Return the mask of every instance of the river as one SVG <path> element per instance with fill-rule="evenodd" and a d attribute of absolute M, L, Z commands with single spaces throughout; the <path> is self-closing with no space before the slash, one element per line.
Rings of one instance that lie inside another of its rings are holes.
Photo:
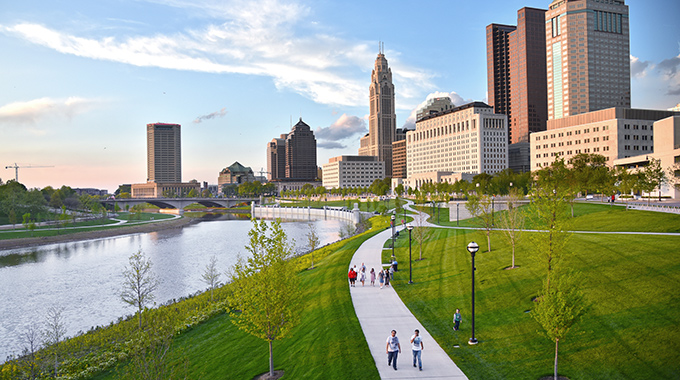
<path fill-rule="evenodd" d="M 106 325 L 122 316 L 133 314 L 135 310 L 121 301 L 119 295 L 122 288 L 124 268 L 130 255 L 140 249 L 153 262 L 153 272 L 161 281 L 155 296 L 158 304 L 192 294 L 207 287 L 201 277 L 212 255 L 216 256 L 221 275 L 220 280 L 226 280 L 225 271 L 236 262 L 237 255 L 247 255 L 248 232 L 252 225 L 250 221 L 222 219 L 208 220 L 182 228 L 157 232 L 0 251 L 0 286 L 2 298 L 0 305 L 0 364 L 8 355 L 20 353 L 24 344 L 20 336 L 32 324 L 43 329 L 47 309 L 53 306 L 62 307 L 68 337 L 96 326 Z M 322 245 L 337 241 L 341 220 L 313 221 Z M 295 240 L 297 252 L 304 250 L 308 228 L 307 222 L 284 222 L 283 227 L 289 237 Z"/>

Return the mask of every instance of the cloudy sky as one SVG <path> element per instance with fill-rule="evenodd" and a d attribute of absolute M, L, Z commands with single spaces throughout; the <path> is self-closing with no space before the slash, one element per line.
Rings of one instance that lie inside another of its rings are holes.
<path fill-rule="evenodd" d="M 3 1 L 0 23 L 0 179 L 13 179 L 14 171 L 3 167 L 12 164 L 50 167 L 20 169 L 19 180 L 29 187 L 62 186 L 103 188 L 113 192 L 119 184 L 146 181 L 145 125 L 154 121 L 182 124 L 183 180 L 217 182 L 218 171 L 236 161 L 257 171 L 266 167 L 266 143 L 286 131 L 301 117 L 317 132 L 319 166 L 335 155 L 357 153 L 359 138 L 367 131 L 368 91 L 371 71 L 381 40 L 396 83 L 397 126 L 412 123 L 412 111 L 431 94 L 451 94 L 455 103 L 486 99 L 485 26 L 491 23 L 516 24 L 516 11 L 523 6 L 546 8 L 550 0 L 423 1 L 285 0 L 46 0 Z M 636 108 L 666 109 L 680 103 L 680 23 L 675 19 L 680 12 L 678 0 L 630 0 L 632 101 Z"/>

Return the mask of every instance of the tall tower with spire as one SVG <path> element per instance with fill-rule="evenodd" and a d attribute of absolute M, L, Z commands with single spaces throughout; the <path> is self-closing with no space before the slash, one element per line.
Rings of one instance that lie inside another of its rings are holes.
<path fill-rule="evenodd" d="M 370 109 L 369 122 L 369 133 L 361 139 L 361 146 L 359 150 L 359 155 L 364 155 L 377 156 L 379 161 L 385 162 L 385 173 L 386 177 L 392 177 L 392 143 L 395 138 L 396 123 L 394 86 L 392 82 L 392 74 L 384 54 L 384 49 L 381 43 L 372 73 L 371 82 L 369 89 Z"/>

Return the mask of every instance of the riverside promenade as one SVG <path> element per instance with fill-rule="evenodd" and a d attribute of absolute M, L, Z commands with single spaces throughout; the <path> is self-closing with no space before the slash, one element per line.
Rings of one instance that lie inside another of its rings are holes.
<path fill-rule="evenodd" d="M 357 250 L 352 258 L 350 266 L 356 265 L 358 269 L 363 262 L 367 269 L 367 278 L 366 285 L 362 287 L 358 280 L 356 287 L 349 287 L 355 311 L 378 370 L 382 379 L 417 379 L 422 380 L 461 379 L 467 379 L 466 375 L 461 371 L 408 309 L 391 286 L 380 289 L 376 274 L 376 284 L 372 287 L 370 283 L 370 269 L 374 268 L 377 274 L 382 267 L 381 258 L 384 242 L 391 238 L 391 229 L 387 229 L 364 242 Z M 402 351 L 398 356 L 398 371 L 387 365 L 386 340 L 393 328 L 397 333 Z M 423 370 L 419 371 L 417 367 L 413 367 L 410 339 L 415 329 L 419 329 L 423 342 L 424 347 L 422 354 Z M 441 318 L 452 319 L 448 314 Z"/>

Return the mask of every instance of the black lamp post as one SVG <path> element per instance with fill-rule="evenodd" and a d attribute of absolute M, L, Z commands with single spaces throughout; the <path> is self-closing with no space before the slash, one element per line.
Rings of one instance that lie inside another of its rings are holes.
<path fill-rule="evenodd" d="M 409 224 L 407 227 L 409 234 L 409 284 L 413 284 L 412 277 L 412 269 L 411 248 L 411 241 L 412 243 L 411 236 L 411 231 L 413 230 L 413 226 Z"/>
<path fill-rule="evenodd" d="M 475 280 L 474 282 L 475 266 L 474 260 L 475 258 L 475 254 L 479 249 L 479 245 L 474 242 L 470 242 L 467 246 L 467 250 L 470 252 L 472 260 L 472 276 L 471 274 L 472 282 L 472 320 L 471 318 L 472 324 L 472 335 L 468 342 L 469 345 L 476 345 L 478 342 L 475 336 L 475 302 L 474 298 L 475 292 Z"/>
<path fill-rule="evenodd" d="M 458 202 L 456 203 L 457 209 L 457 226 L 459 226 L 459 207 L 460 203 Z"/>
<path fill-rule="evenodd" d="M 392 215 L 391 218 L 392 236 L 392 257 L 395 257 L 394 251 L 395 235 L 395 215 Z"/>

